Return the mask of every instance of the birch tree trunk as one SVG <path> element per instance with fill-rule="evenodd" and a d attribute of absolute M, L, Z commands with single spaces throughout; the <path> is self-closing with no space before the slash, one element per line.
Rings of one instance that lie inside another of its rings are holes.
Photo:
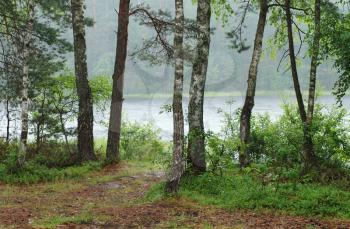
<path fill-rule="evenodd" d="M 111 101 L 109 125 L 106 156 L 108 163 L 117 163 L 120 159 L 120 139 L 121 127 L 122 113 L 123 95 L 124 79 L 125 65 L 127 54 L 128 31 L 129 17 L 130 0 L 120 0 L 119 8 L 118 21 L 118 27 L 117 42 L 116 55 L 113 78 L 113 88 Z"/>
<path fill-rule="evenodd" d="M 24 162 L 25 158 L 29 127 L 28 119 L 29 117 L 29 76 L 29 62 L 31 45 L 32 39 L 32 35 L 34 24 L 34 14 L 35 16 L 33 1 L 29 0 L 27 7 L 28 12 L 26 30 L 22 38 L 22 48 L 20 48 L 21 52 L 22 75 L 21 102 L 21 124 L 20 147 L 20 152 L 19 163 L 21 164 Z"/>
<path fill-rule="evenodd" d="M 10 102 L 8 97 L 6 95 L 6 117 L 7 121 L 6 130 L 6 142 L 9 143 L 10 139 L 10 124 L 11 120 L 10 109 Z"/>
<path fill-rule="evenodd" d="M 176 192 L 178 190 L 179 184 L 184 168 L 183 154 L 184 146 L 184 120 L 182 103 L 183 93 L 184 60 L 183 48 L 184 32 L 184 11 L 183 0 L 175 0 L 175 10 L 176 14 L 175 23 L 174 49 L 175 67 L 174 92 L 173 90 L 173 161 L 171 173 L 166 184 L 166 191 L 170 193 Z"/>
<path fill-rule="evenodd" d="M 77 92 L 79 100 L 78 127 L 78 150 L 79 154 L 78 156 L 80 161 L 87 161 L 96 159 L 94 152 L 93 123 L 93 105 L 91 89 L 89 85 L 88 77 L 87 62 L 86 51 L 85 28 L 84 21 L 83 0 L 71 0 L 71 5 L 72 21 L 74 41 L 74 48 L 75 66 L 76 82 Z"/>
<path fill-rule="evenodd" d="M 244 104 L 240 118 L 240 130 L 241 148 L 239 158 L 240 166 L 243 167 L 247 166 L 249 163 L 249 153 L 246 147 L 249 143 L 250 139 L 250 135 L 251 123 L 250 125 L 252 110 L 254 105 L 258 68 L 262 51 L 263 40 L 268 10 L 268 0 L 260 0 L 260 10 L 256 33 L 255 37 L 254 48 L 250 65 L 247 83 L 247 88 L 245 100 Z"/>
<path fill-rule="evenodd" d="M 188 141 L 189 157 L 189 163 L 195 173 L 206 171 L 205 150 L 205 136 L 203 120 L 203 109 L 205 86 L 208 63 L 210 44 L 210 29 L 211 7 L 211 0 L 198 0 L 197 13 L 197 25 L 198 29 L 197 38 L 196 58 L 194 63 L 192 72 L 189 96 L 188 118 L 189 124 L 189 137 Z"/>
<path fill-rule="evenodd" d="M 306 133 L 304 143 L 304 153 L 305 151 L 304 157 L 306 162 L 305 169 L 307 169 L 314 164 L 314 160 L 315 158 L 313 144 L 311 129 L 312 125 L 314 110 L 315 101 L 316 87 L 317 68 L 318 64 L 319 50 L 320 46 L 321 28 L 321 0 L 315 0 L 314 30 L 314 34 L 312 48 L 311 60 L 310 71 L 309 87 L 308 108 L 306 120 Z"/>

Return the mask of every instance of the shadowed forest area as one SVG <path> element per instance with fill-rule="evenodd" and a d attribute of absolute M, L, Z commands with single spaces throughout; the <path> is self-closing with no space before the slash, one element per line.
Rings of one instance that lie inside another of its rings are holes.
<path fill-rule="evenodd" d="M 350 86 L 350 3 L 346 0 L 46 0 L 0 0 L 0 228 L 256 228 L 350 228 L 350 128 L 349 118 L 350 100 L 347 94 Z"/>

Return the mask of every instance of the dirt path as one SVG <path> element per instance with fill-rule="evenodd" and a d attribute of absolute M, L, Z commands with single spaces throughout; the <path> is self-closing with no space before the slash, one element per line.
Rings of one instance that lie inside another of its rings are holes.
<path fill-rule="evenodd" d="M 146 165 L 128 164 L 123 164 L 117 167 L 110 167 L 94 173 L 84 179 L 29 186 L 12 186 L 0 185 L 0 229 L 5 228 L 52 228 L 69 229 L 84 228 L 93 229 L 101 228 L 105 229 L 124 228 L 234 228 L 238 229 L 247 228 L 350 228 L 350 222 L 318 220 L 313 218 L 295 217 L 283 215 L 274 215 L 262 213 L 257 214 L 250 211 L 237 211 L 231 212 L 213 207 L 201 206 L 189 200 L 176 198 L 169 199 L 153 203 L 140 204 L 139 199 L 143 197 L 147 189 L 164 178 L 164 173 L 150 170 Z"/>

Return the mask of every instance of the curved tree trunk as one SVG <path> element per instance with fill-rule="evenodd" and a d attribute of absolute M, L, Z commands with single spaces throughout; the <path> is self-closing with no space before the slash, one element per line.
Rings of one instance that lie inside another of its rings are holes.
<path fill-rule="evenodd" d="M 294 46 L 293 34 L 292 23 L 292 17 L 290 7 L 290 0 L 285 0 L 286 19 L 287 25 L 288 40 L 289 50 L 289 54 L 291 67 L 293 83 L 298 105 L 300 117 L 302 122 L 305 123 L 306 121 L 306 113 L 301 91 L 298 76 L 296 61 Z"/>
<path fill-rule="evenodd" d="M 107 145 L 106 155 L 108 163 L 117 163 L 120 159 L 120 148 L 119 150 L 120 142 L 121 125 L 122 115 L 122 104 L 124 99 L 123 96 L 124 79 L 125 65 L 127 54 L 128 30 L 129 18 L 129 14 L 130 0 L 120 0 L 119 8 L 118 23 L 117 45 L 116 54 L 115 64 L 113 78 L 113 88 L 111 101 L 109 125 Z"/>
<path fill-rule="evenodd" d="M 303 150 L 302 148 L 303 154 L 304 170 L 303 172 L 307 171 L 310 167 L 314 157 L 314 149 L 311 135 L 310 130 L 307 119 L 307 116 L 303 100 L 299 82 L 296 61 L 294 47 L 293 35 L 292 24 L 292 17 L 290 8 L 291 8 L 290 4 L 290 0 L 285 0 L 286 19 L 287 25 L 288 38 L 289 48 L 289 53 L 293 80 L 299 111 L 300 116 L 303 126 L 303 133 L 304 137 Z M 310 79 L 310 85 L 311 95 L 310 93 L 311 101 L 309 97 L 309 103 L 311 110 L 308 111 L 308 113 L 312 110 L 313 114 L 314 99 L 315 89 L 316 71 L 311 70 Z M 317 56 L 316 61 L 317 63 Z M 312 103 L 311 105 L 310 100 Z"/>
<path fill-rule="evenodd" d="M 88 76 L 86 51 L 85 28 L 84 21 L 83 0 L 71 0 L 72 22 L 73 27 L 74 43 L 75 70 L 76 78 L 76 84 L 79 101 L 78 126 L 78 146 L 79 160 L 82 161 L 95 160 L 96 158 L 94 151 L 93 126 L 93 105 L 91 89 L 89 85 Z"/>
<path fill-rule="evenodd" d="M 192 72 L 189 96 L 188 118 L 189 124 L 189 137 L 188 141 L 189 157 L 189 162 L 194 173 L 206 171 L 205 150 L 205 136 L 203 118 L 203 109 L 205 86 L 208 63 L 210 44 L 210 29 L 211 7 L 211 0 L 198 0 L 197 13 L 197 25 L 198 29 L 197 38 L 196 58 L 194 63 Z"/>
<path fill-rule="evenodd" d="M 241 112 L 240 121 L 240 132 L 241 146 L 239 158 L 240 166 L 243 167 L 247 166 L 249 163 L 249 153 L 246 147 L 249 143 L 250 137 L 250 132 L 251 126 L 250 124 L 252 111 L 254 104 L 256 85 L 258 69 L 259 64 L 262 51 L 263 39 L 265 29 L 266 21 L 268 10 L 268 0 L 260 0 L 260 10 L 258 23 L 255 37 L 254 48 L 250 65 L 247 83 L 248 84 L 246 94 L 244 105 Z"/>
<path fill-rule="evenodd" d="M 171 173 L 168 180 L 166 184 L 166 191 L 170 193 L 176 192 L 178 190 L 180 179 L 184 170 L 183 152 L 184 148 L 184 121 L 182 104 L 183 92 L 183 85 L 184 65 L 183 50 L 184 28 L 184 15 L 183 0 L 175 0 L 175 9 L 176 13 L 175 24 L 174 49 L 175 69 L 174 89 L 173 96 L 173 161 Z"/>

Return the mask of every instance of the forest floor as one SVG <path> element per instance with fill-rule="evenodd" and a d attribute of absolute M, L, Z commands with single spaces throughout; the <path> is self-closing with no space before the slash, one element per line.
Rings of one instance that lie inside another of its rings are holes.
<path fill-rule="evenodd" d="M 151 168 L 147 164 L 123 163 L 121 165 L 105 168 L 99 171 L 93 172 L 84 178 L 50 183 L 23 186 L 5 185 L 0 185 L 0 228 L 19 228 L 23 229 L 30 228 L 56 228 L 65 229 L 86 228 L 90 229 L 101 228 L 105 229 L 120 228 L 234 228 L 238 229 L 250 228 L 350 228 L 350 221 L 330 220 L 287 215 L 278 213 L 270 213 L 241 210 L 230 211 L 211 206 L 204 206 L 190 200 L 179 197 L 169 198 L 154 202 L 146 202 L 143 197 L 150 187 L 164 179 L 164 173 Z"/>

